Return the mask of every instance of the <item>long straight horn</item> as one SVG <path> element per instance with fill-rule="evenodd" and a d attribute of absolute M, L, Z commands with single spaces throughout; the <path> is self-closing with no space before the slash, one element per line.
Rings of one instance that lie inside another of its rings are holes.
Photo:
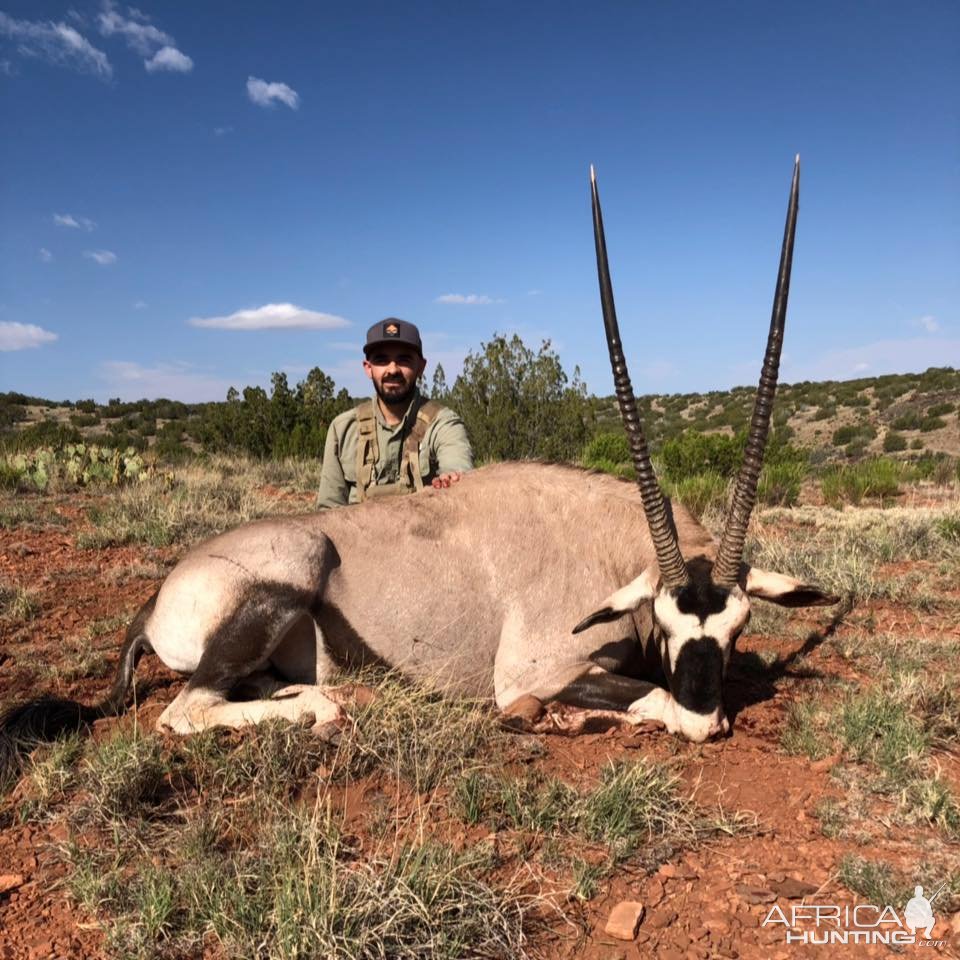
<path fill-rule="evenodd" d="M 778 375 L 789 289 L 798 205 L 800 168 L 798 155 L 795 161 L 777 281 L 766 350 L 742 466 L 739 474 L 712 577 L 715 584 L 730 589 L 738 580 L 749 519 L 756 500 L 756 494 L 772 412 Z"/>
<path fill-rule="evenodd" d="M 646 517 L 654 545 L 663 584 L 668 587 L 680 587 L 688 582 L 687 572 L 666 508 L 662 493 L 653 469 L 622 349 L 609 271 L 599 197 L 595 173 L 592 165 L 590 169 L 594 229 L 600 294 L 608 347 L 619 408 L 626 430 Z"/>

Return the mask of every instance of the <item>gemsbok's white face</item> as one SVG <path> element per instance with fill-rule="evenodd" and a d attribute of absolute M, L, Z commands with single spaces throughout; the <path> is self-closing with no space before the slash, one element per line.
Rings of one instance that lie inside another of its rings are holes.
<path fill-rule="evenodd" d="M 681 586 L 665 586 L 654 567 L 609 597 L 603 606 L 578 624 L 573 632 L 580 632 L 598 623 L 609 622 L 648 603 L 652 604 L 655 639 L 671 697 L 660 716 L 667 728 L 696 743 L 730 732 L 724 701 L 724 676 L 738 639 L 751 617 L 751 596 L 787 606 L 812 606 L 836 603 L 838 598 L 790 577 L 754 568 L 746 569 L 743 587 L 738 582 L 730 587 L 717 586 L 712 577 L 712 565 L 700 557 L 685 564 L 687 579 Z"/>

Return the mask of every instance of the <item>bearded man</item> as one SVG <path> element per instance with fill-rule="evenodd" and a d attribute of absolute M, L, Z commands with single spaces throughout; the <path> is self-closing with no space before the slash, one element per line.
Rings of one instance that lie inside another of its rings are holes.
<path fill-rule="evenodd" d="M 417 326 L 396 318 L 388 318 L 370 327 L 364 348 L 363 368 L 374 385 L 375 396 L 332 420 L 326 439 L 318 499 L 320 509 L 356 503 L 370 498 L 414 493 L 426 486 L 447 487 L 459 480 L 463 472 L 473 468 L 473 455 L 463 422 L 452 410 L 422 396 L 417 385 L 426 365 Z"/>

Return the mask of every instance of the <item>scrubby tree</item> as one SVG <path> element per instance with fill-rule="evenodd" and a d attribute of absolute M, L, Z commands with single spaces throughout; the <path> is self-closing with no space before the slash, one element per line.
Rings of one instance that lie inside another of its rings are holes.
<path fill-rule="evenodd" d="M 449 403 L 463 418 L 476 456 L 480 461 L 510 459 L 541 458 L 549 460 L 573 460 L 578 457 L 590 432 L 587 422 L 592 416 L 578 368 L 568 377 L 549 341 L 544 341 L 536 352 L 525 345 L 518 335 L 509 338 L 495 335 L 489 343 L 482 344 L 479 352 L 467 354 L 462 372 L 449 392 Z"/>

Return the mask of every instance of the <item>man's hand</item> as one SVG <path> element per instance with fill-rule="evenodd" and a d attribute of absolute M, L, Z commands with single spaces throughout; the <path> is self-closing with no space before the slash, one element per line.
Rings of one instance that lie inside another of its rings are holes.
<path fill-rule="evenodd" d="M 459 481 L 462 476 L 462 472 L 450 472 L 439 475 L 432 480 L 432 484 L 433 488 L 438 489 L 446 488 Z"/>

